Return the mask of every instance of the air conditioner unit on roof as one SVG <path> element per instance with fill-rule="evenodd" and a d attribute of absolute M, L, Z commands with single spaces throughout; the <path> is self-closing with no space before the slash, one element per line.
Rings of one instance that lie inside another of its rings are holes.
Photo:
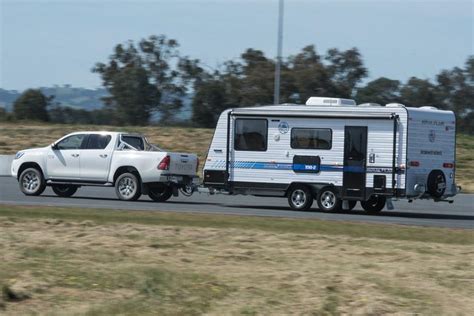
<path fill-rule="evenodd" d="M 313 106 L 356 106 L 356 102 L 354 100 L 350 99 L 337 98 L 321 97 L 311 97 L 306 101 L 306 105 Z"/>

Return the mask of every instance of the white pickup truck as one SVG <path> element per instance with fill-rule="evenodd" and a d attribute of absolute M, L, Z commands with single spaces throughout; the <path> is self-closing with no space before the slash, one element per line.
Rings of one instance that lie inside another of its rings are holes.
<path fill-rule="evenodd" d="M 196 174 L 199 161 L 195 154 L 166 152 L 149 143 L 145 137 L 141 135 L 115 132 L 77 132 L 65 136 L 49 146 L 42 148 L 23 150 L 17 153 L 11 167 L 11 175 L 18 179 L 21 191 L 26 195 L 41 195 L 47 186 L 51 186 L 56 195 L 63 197 L 70 197 L 82 186 L 97 186 L 114 187 L 119 199 L 129 201 L 136 200 L 143 194 L 148 194 L 152 200 L 163 202 L 167 200 L 173 195 L 178 195 L 179 190 L 184 193 L 188 192 L 197 178 Z"/>

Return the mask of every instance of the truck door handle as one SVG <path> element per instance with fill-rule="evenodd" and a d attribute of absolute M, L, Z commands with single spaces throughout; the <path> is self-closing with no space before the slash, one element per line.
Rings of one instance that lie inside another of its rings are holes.
<path fill-rule="evenodd" d="M 71 154 L 71 156 L 75 158 L 79 157 L 79 154 Z"/>
<path fill-rule="evenodd" d="M 106 154 L 100 154 L 99 156 L 102 158 L 107 158 L 108 155 Z"/>

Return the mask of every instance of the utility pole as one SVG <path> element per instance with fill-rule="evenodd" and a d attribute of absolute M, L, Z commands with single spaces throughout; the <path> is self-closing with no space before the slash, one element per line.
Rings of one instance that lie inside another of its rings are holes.
<path fill-rule="evenodd" d="M 277 59 L 275 67 L 274 93 L 274 104 L 280 104 L 280 79 L 281 71 L 282 51 L 283 29 L 283 22 L 284 4 L 284 0 L 279 0 L 279 11 L 278 22 L 277 53 Z"/>

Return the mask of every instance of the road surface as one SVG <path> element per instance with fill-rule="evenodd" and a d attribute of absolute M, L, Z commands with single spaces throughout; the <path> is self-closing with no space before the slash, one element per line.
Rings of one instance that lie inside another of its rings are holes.
<path fill-rule="evenodd" d="M 299 212 L 289 210 L 286 199 L 245 196 L 236 196 L 196 194 L 188 198 L 183 196 L 173 197 L 166 203 L 157 203 L 152 201 L 146 196 L 135 202 L 124 202 L 116 199 L 114 188 L 88 187 L 80 188 L 72 198 L 61 198 L 56 196 L 49 187 L 40 197 L 31 197 L 25 196 L 20 192 L 16 179 L 7 177 L 0 177 L 0 204 L 25 205 L 59 206 L 63 207 L 106 208 L 130 210 L 158 210 L 162 211 L 243 215 L 331 220 L 361 222 L 457 228 L 474 228 L 474 195 L 462 194 L 455 197 L 453 204 L 443 203 L 437 203 L 430 201 L 417 201 L 410 203 L 404 200 L 394 202 L 395 210 L 389 211 L 385 209 L 381 214 L 374 216 L 365 214 L 359 205 L 351 212 L 326 213 L 317 210 L 315 202 L 311 211 Z"/>

